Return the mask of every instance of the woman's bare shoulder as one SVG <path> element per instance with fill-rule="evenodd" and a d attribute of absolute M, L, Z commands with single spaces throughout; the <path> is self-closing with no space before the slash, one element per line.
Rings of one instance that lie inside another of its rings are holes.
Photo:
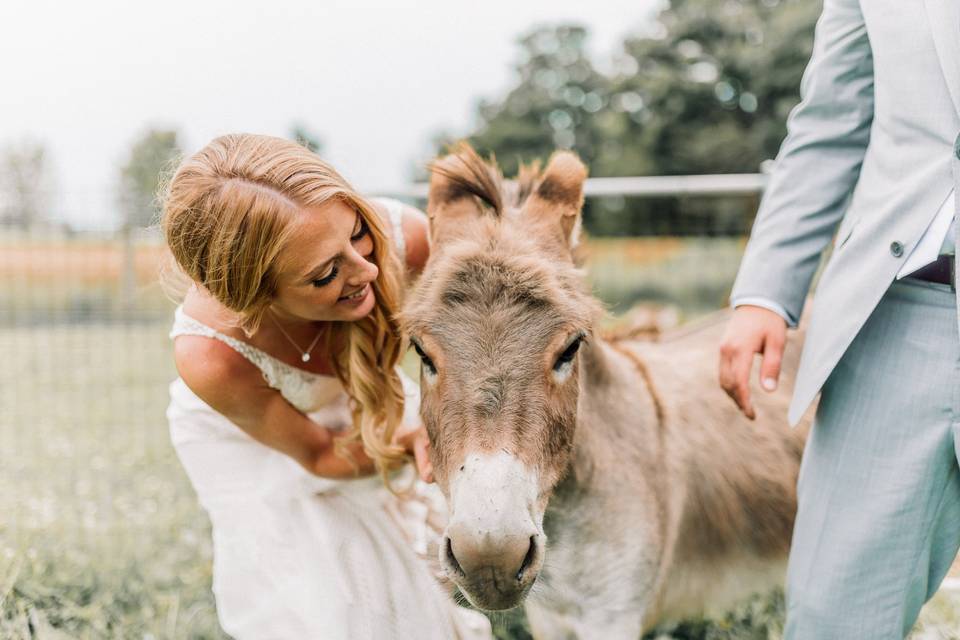
<path fill-rule="evenodd" d="M 243 332 L 233 320 L 234 315 L 201 287 L 193 287 L 186 294 L 181 305 L 184 313 L 191 318 L 219 332 L 234 338 L 244 339 Z"/>
<path fill-rule="evenodd" d="M 184 382 L 202 399 L 215 408 L 236 395 L 257 386 L 262 386 L 262 376 L 256 366 L 232 347 L 221 340 L 207 336 L 191 335 L 179 335 L 174 340 L 174 359 L 177 370 Z M 243 340 L 242 331 L 227 320 L 229 316 L 225 309 L 209 296 L 198 289 L 192 289 L 183 300 L 183 312 L 195 320 L 225 335 Z"/>
<path fill-rule="evenodd" d="M 257 368 L 242 355 L 223 341 L 205 336 L 181 335 L 174 339 L 174 359 L 177 370 L 180 376 L 190 389 L 206 402 L 215 408 L 219 408 L 226 402 L 263 385 L 262 375 Z"/>
<path fill-rule="evenodd" d="M 402 227 L 404 235 L 406 248 L 406 263 L 408 268 L 415 273 L 419 273 L 424 267 L 430 254 L 429 237 L 429 222 L 425 213 L 411 206 L 404 206 L 403 213 Z"/>
<path fill-rule="evenodd" d="M 401 229 L 404 237 L 405 253 L 405 263 L 408 270 L 416 274 L 422 270 L 429 256 L 429 223 L 426 214 L 417 208 L 392 199 L 373 199 L 372 201 L 376 209 L 384 220 L 389 222 L 389 212 L 387 202 L 394 202 L 399 206 L 402 215 L 401 222 Z M 388 224 L 387 229 L 389 234 L 394 234 L 393 225 Z"/>

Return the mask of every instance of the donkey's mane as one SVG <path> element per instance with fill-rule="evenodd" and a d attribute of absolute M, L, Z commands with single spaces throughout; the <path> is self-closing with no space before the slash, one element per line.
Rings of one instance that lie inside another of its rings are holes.
<path fill-rule="evenodd" d="M 506 207 L 520 207 L 534 190 L 540 177 L 540 161 L 520 165 L 517 178 L 513 181 L 505 181 L 492 153 L 488 161 L 483 159 L 472 146 L 465 142 L 461 142 L 451 147 L 449 155 L 431 163 L 429 170 L 449 180 L 449 185 L 445 191 L 433 195 L 440 201 L 454 201 L 466 195 L 476 196 L 496 218 L 503 216 Z"/>
<path fill-rule="evenodd" d="M 521 166 L 516 180 L 506 181 L 493 159 L 485 160 L 468 144 L 462 143 L 453 148 L 450 154 L 434 162 L 430 170 L 444 178 L 442 190 L 431 187 L 431 206 L 453 203 L 463 198 L 474 198 L 485 214 L 470 226 L 470 234 L 448 239 L 441 250 L 437 246 L 401 317 L 408 333 L 413 329 L 440 331 L 439 322 L 428 327 L 419 321 L 442 310 L 440 317 L 466 305 L 475 308 L 480 315 L 494 308 L 512 307 L 514 315 L 536 308 L 553 308 L 555 318 L 566 317 L 586 331 L 591 331 L 604 310 L 591 293 L 583 272 L 575 262 L 556 258 L 543 248 L 540 237 L 545 228 L 524 215 L 523 206 L 542 183 L 543 177 L 539 162 Z"/>

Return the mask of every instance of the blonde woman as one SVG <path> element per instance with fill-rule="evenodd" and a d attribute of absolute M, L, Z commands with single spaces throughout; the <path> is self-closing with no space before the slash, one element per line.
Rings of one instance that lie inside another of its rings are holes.
<path fill-rule="evenodd" d="M 416 514 L 424 531 L 428 509 L 418 502 L 406 506 L 384 489 L 381 474 L 402 464 L 416 448 L 424 461 L 422 430 L 418 428 L 416 388 L 396 369 L 402 346 L 394 320 L 405 269 L 417 271 L 428 255 L 424 214 L 394 202 L 363 199 L 328 165 L 299 144 L 268 136 L 230 135 L 218 138 L 181 164 L 169 184 L 161 226 L 179 270 L 194 282 L 176 312 L 172 334 L 179 377 L 172 385 L 168 415 L 173 445 L 212 523 L 214 550 L 213 588 L 222 629 L 238 639 L 377 638 L 444 638 L 490 637 L 486 620 L 453 604 L 415 553 L 401 520 Z"/>

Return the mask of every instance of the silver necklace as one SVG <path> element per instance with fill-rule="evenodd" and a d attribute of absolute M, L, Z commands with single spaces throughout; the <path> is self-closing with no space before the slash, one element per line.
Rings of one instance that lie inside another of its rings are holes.
<path fill-rule="evenodd" d="M 323 326 L 319 329 L 317 334 L 306 350 L 307 351 L 302 350 L 299 346 L 284 329 L 276 317 L 271 310 L 270 314 L 275 324 L 281 333 L 296 349 L 301 355 L 301 360 L 305 363 L 310 361 L 312 351 L 318 342 L 323 332 Z"/>

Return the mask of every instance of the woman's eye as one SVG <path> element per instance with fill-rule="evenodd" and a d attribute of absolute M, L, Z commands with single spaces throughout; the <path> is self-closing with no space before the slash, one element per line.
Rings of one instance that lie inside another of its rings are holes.
<path fill-rule="evenodd" d="M 559 371 L 564 365 L 568 364 L 572 361 L 579 349 L 583 340 L 582 336 L 575 339 L 564 351 L 557 359 L 553 367 L 554 371 Z"/>
<path fill-rule="evenodd" d="M 358 216 L 358 221 L 353 234 L 351 237 L 351 242 L 355 242 L 361 239 L 366 236 L 369 231 L 366 221 L 362 217 Z"/>
<path fill-rule="evenodd" d="M 436 375 L 437 371 L 432 361 L 425 353 L 417 343 L 413 343 L 413 347 L 420 358 L 423 366 L 430 375 Z"/>
<path fill-rule="evenodd" d="M 339 272 L 338 267 L 334 266 L 329 273 L 329 274 L 321 278 L 312 281 L 312 285 L 317 288 L 322 287 L 332 282 L 337 276 Z"/>

